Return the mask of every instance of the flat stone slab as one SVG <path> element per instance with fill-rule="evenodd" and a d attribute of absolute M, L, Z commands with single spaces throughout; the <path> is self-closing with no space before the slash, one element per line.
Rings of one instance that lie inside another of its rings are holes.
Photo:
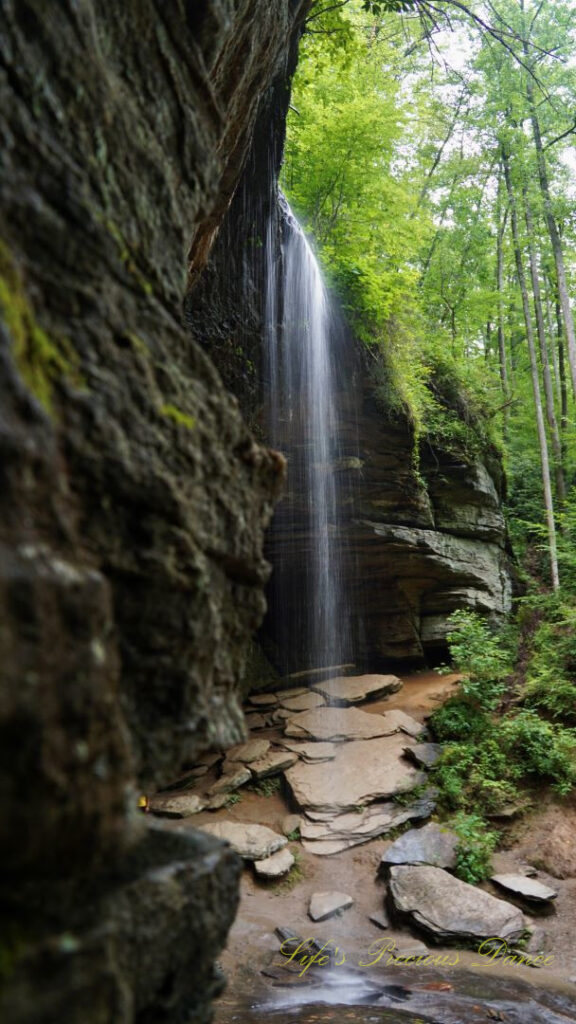
<path fill-rule="evenodd" d="M 514 895 L 531 901 L 547 903 L 557 898 L 558 894 L 555 890 L 534 879 L 522 875 L 512 874 L 499 874 L 491 877 L 492 882 Z"/>
<path fill-rule="evenodd" d="M 313 741 L 305 742 L 299 742 L 283 739 L 280 741 L 285 748 L 295 753 L 301 759 L 309 763 L 321 762 L 326 761 L 333 760 L 336 754 L 337 746 L 328 742 Z"/>
<path fill-rule="evenodd" d="M 275 693 L 263 693 L 259 694 L 253 694 L 248 698 L 249 704 L 259 709 L 259 710 L 276 707 L 278 700 L 278 695 Z"/>
<path fill-rule="evenodd" d="M 269 723 L 268 716 L 256 712 L 254 713 L 247 713 L 245 717 L 247 726 L 250 731 L 256 731 L 268 727 Z"/>
<path fill-rule="evenodd" d="M 405 821 L 428 817 L 435 809 L 435 802 L 429 798 L 422 798 L 412 805 L 403 807 L 392 801 L 370 805 L 361 812 L 351 812 L 329 816 L 317 815 L 313 811 L 311 817 L 321 820 L 312 820 L 306 813 L 302 819 L 300 829 L 303 848 L 312 853 L 322 856 L 334 854 L 368 841 L 397 827 Z"/>
<path fill-rule="evenodd" d="M 438 760 L 442 751 L 442 745 L 434 743 L 420 743 L 406 747 L 405 754 L 418 765 L 424 768 L 431 768 Z"/>
<path fill-rule="evenodd" d="M 376 701 L 401 689 L 403 685 L 402 680 L 393 675 L 366 674 L 368 675 L 338 677 L 311 684 L 313 690 L 322 695 L 330 705 L 347 707 L 366 701 Z"/>
<path fill-rule="evenodd" d="M 287 697 L 281 694 L 279 696 L 279 702 L 281 707 L 290 711 L 303 711 L 325 706 L 326 702 L 323 696 L 311 690 L 297 696 Z"/>
<path fill-rule="evenodd" d="M 154 797 L 150 800 L 149 807 L 150 812 L 160 817 L 179 818 L 184 818 L 200 812 L 206 808 L 208 800 L 196 794 L 178 794 L 176 795 L 159 795 Z"/>
<path fill-rule="evenodd" d="M 423 727 L 402 712 L 392 711 L 381 714 L 371 714 L 356 708 L 346 708 L 326 707 L 305 712 L 290 717 L 286 723 L 284 731 L 286 737 L 325 741 L 340 741 L 372 738 L 391 735 L 404 728 L 405 724 L 400 716 L 417 725 L 421 732 Z"/>
<path fill-rule="evenodd" d="M 286 772 L 286 778 L 296 802 L 300 808 L 311 808 L 319 811 L 338 812 L 357 809 L 377 800 L 383 800 L 408 791 L 423 783 L 426 776 L 403 758 L 405 739 L 397 734 L 386 737 L 345 743 L 338 747 L 334 761 L 327 763 L 309 764 L 299 761 Z"/>
<path fill-rule="evenodd" d="M 288 841 L 286 837 L 275 832 L 266 826 L 248 823 L 223 821 L 212 824 L 202 824 L 201 830 L 229 843 L 238 854 L 245 859 L 253 861 L 266 859 L 272 854 L 286 846 Z"/>
<path fill-rule="evenodd" d="M 430 823 L 421 828 L 413 829 L 400 836 L 384 854 L 381 859 L 381 866 L 396 864 L 427 864 L 446 869 L 455 868 L 457 859 L 456 851 L 459 841 L 458 836 L 450 830 L 436 823 Z"/>
<path fill-rule="evenodd" d="M 251 740 L 233 747 L 226 752 L 226 762 L 231 763 L 237 762 L 248 763 L 262 759 L 267 753 L 271 745 L 269 741 L 264 739 L 251 739 Z"/>
<path fill-rule="evenodd" d="M 438 938 L 448 941 L 463 940 L 468 941 L 496 937 L 513 941 L 519 938 L 526 926 L 524 916 L 518 908 L 462 881 L 440 868 L 431 866 L 393 866 L 390 871 L 389 892 L 397 911 L 408 916 L 412 922 Z"/>
<path fill-rule="evenodd" d="M 272 879 L 280 877 L 290 871 L 295 861 L 294 856 L 288 848 L 283 848 L 265 859 L 254 861 L 254 867 L 257 874 L 263 878 Z"/>
<path fill-rule="evenodd" d="M 348 894 L 336 891 L 317 892 L 311 896 L 308 912 L 310 918 L 314 921 L 321 921 L 329 918 L 352 905 L 354 901 Z"/>
<path fill-rule="evenodd" d="M 230 771 L 225 774 L 209 788 L 208 792 L 209 796 L 214 796 L 220 794 L 230 793 L 239 788 L 252 778 L 250 770 L 246 765 L 240 765 L 234 769 L 236 770 Z"/>
<path fill-rule="evenodd" d="M 385 717 L 395 724 L 396 731 L 402 731 L 415 738 L 420 737 L 425 730 L 425 725 L 403 711 L 399 709 L 394 709 L 385 713 Z"/>
<path fill-rule="evenodd" d="M 258 761 L 251 763 L 249 767 L 254 778 L 261 779 L 277 774 L 289 768 L 297 762 L 298 758 L 296 754 L 290 751 L 280 750 L 276 751 L 270 751 L 265 757 Z"/>

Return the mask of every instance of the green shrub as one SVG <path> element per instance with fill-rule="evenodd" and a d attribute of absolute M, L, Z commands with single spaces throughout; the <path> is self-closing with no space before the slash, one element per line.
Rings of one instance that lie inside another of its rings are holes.
<path fill-rule="evenodd" d="M 542 720 L 534 710 L 523 709 L 517 715 L 504 717 L 499 727 L 499 739 L 506 757 L 510 763 L 514 763 L 526 774 L 532 774 L 545 779 L 552 783 L 554 789 L 562 795 L 566 795 L 576 784 L 576 730 L 567 728 Z"/>
<path fill-rule="evenodd" d="M 459 841 L 456 852 L 457 856 L 455 874 L 465 882 L 474 883 L 485 879 L 492 873 L 491 856 L 495 849 L 499 838 L 499 833 L 487 829 L 485 821 L 478 815 L 460 813 L 451 820 L 450 825 L 459 837 Z"/>
<path fill-rule="evenodd" d="M 493 631 L 482 617 L 475 613 L 465 610 L 457 610 L 448 619 L 451 629 L 447 637 L 454 669 L 465 676 L 461 685 L 462 693 L 484 711 L 489 711 L 497 708 L 505 689 L 505 680 L 511 669 L 511 661 L 510 652 L 504 648 L 501 637 Z"/>
<path fill-rule="evenodd" d="M 489 715 L 478 709 L 477 705 L 468 698 L 461 695 L 457 695 L 448 699 L 445 704 L 435 711 L 429 719 L 429 723 L 437 739 L 441 742 L 449 740 L 467 740 L 478 739 L 490 729 L 491 723 Z"/>

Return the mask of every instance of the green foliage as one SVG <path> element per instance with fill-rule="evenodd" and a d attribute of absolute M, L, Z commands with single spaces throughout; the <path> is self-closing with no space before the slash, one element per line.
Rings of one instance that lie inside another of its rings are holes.
<path fill-rule="evenodd" d="M 526 676 L 523 692 L 524 701 L 529 707 L 542 709 L 544 713 L 569 725 L 576 725 L 576 607 L 563 596 L 546 595 L 538 601 L 542 618 L 530 637 L 531 653 L 526 666 Z"/>
<path fill-rule="evenodd" d="M 459 842 L 457 848 L 457 860 L 455 874 L 465 882 L 474 883 L 484 880 L 492 873 L 491 857 L 497 845 L 499 837 L 499 833 L 487 829 L 485 822 L 479 815 L 459 813 L 451 820 L 450 825 L 459 837 Z"/>
<path fill-rule="evenodd" d="M 270 797 L 281 790 L 281 777 L 277 775 L 273 777 L 265 778 L 245 788 L 252 789 L 253 792 L 262 797 Z"/>
<path fill-rule="evenodd" d="M 478 740 L 491 730 L 491 718 L 487 713 L 479 708 L 476 702 L 460 694 L 450 698 L 430 717 L 429 722 L 437 738 L 441 742 L 452 740 L 462 740 L 469 741 Z"/>
<path fill-rule="evenodd" d="M 536 779 L 548 780 L 559 794 L 566 795 L 576 786 L 576 731 L 545 721 L 532 709 L 523 709 L 515 715 L 508 715 L 500 722 L 498 731 L 501 747 L 510 763 L 517 765 L 524 775 L 531 775 Z"/>
<path fill-rule="evenodd" d="M 240 793 L 236 792 L 231 792 L 226 798 L 224 806 L 228 808 L 237 804 L 241 801 L 242 798 Z"/>
<path fill-rule="evenodd" d="M 477 614 L 466 610 L 457 610 L 448 619 L 451 629 L 447 637 L 449 643 L 454 669 L 465 675 L 461 685 L 463 694 L 480 709 L 487 711 L 495 709 L 501 700 L 505 687 L 505 680 L 511 669 L 510 652 L 503 648 L 501 637 Z"/>

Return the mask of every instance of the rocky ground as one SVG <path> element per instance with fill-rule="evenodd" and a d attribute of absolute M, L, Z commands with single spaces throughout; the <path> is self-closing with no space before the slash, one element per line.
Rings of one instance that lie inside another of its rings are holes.
<path fill-rule="evenodd" d="M 378 1006 L 397 1006 L 397 993 L 388 1000 L 384 990 L 400 978 L 404 992 L 444 1001 L 470 998 L 468 972 L 481 977 L 484 994 L 516 986 L 534 994 L 564 990 L 572 1010 L 555 1017 L 558 1006 L 536 1009 L 532 1018 L 526 1002 L 520 1020 L 576 1020 L 576 951 L 571 940 L 576 907 L 576 859 L 572 838 L 576 829 L 576 804 L 546 802 L 528 816 L 505 826 L 502 848 L 494 857 L 494 880 L 471 887 L 453 877 L 455 837 L 435 819 L 434 793 L 428 784 L 425 768 L 438 754 L 425 730 L 426 716 L 452 692 L 458 677 L 422 673 L 400 680 L 390 676 L 352 677 L 252 698 L 247 710 L 251 727 L 250 740 L 191 769 L 176 788 L 157 796 L 150 806 L 164 817 L 169 828 L 199 827 L 229 840 L 245 860 L 241 906 L 221 962 L 231 982 L 218 1010 L 217 1021 L 247 1020 L 247 1009 L 309 982 L 323 986 L 330 970 L 336 990 L 344 969 L 364 967 L 360 983 L 378 987 Z M 464 950 L 498 934 L 512 947 L 525 931 L 532 932 L 526 948 L 537 967 Z M 303 967 L 302 956 L 311 955 L 313 938 L 332 959 Z M 455 1019 L 476 1019 L 467 1003 Z M 289 943 L 292 935 L 308 943 L 288 962 L 299 942 Z M 516 1020 L 511 1002 L 506 1015 L 492 1019 Z M 427 1009 L 417 1001 L 409 1009 L 423 1013 Z"/>

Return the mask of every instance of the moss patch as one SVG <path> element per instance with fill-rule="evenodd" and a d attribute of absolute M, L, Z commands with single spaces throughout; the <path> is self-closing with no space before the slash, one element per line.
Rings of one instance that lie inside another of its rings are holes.
<path fill-rule="evenodd" d="M 13 354 L 19 373 L 31 392 L 49 413 L 53 414 L 53 390 L 55 382 L 65 377 L 78 387 L 82 385 L 78 367 L 78 358 L 68 338 L 51 336 L 37 324 L 26 296 L 22 277 L 6 245 L 0 240 L 0 309 L 12 339 Z"/>
<path fill-rule="evenodd" d="M 161 415 L 170 419 L 179 425 L 191 430 L 195 428 L 196 424 L 195 418 L 182 412 L 179 408 L 171 404 L 163 404 L 158 410 Z"/>

